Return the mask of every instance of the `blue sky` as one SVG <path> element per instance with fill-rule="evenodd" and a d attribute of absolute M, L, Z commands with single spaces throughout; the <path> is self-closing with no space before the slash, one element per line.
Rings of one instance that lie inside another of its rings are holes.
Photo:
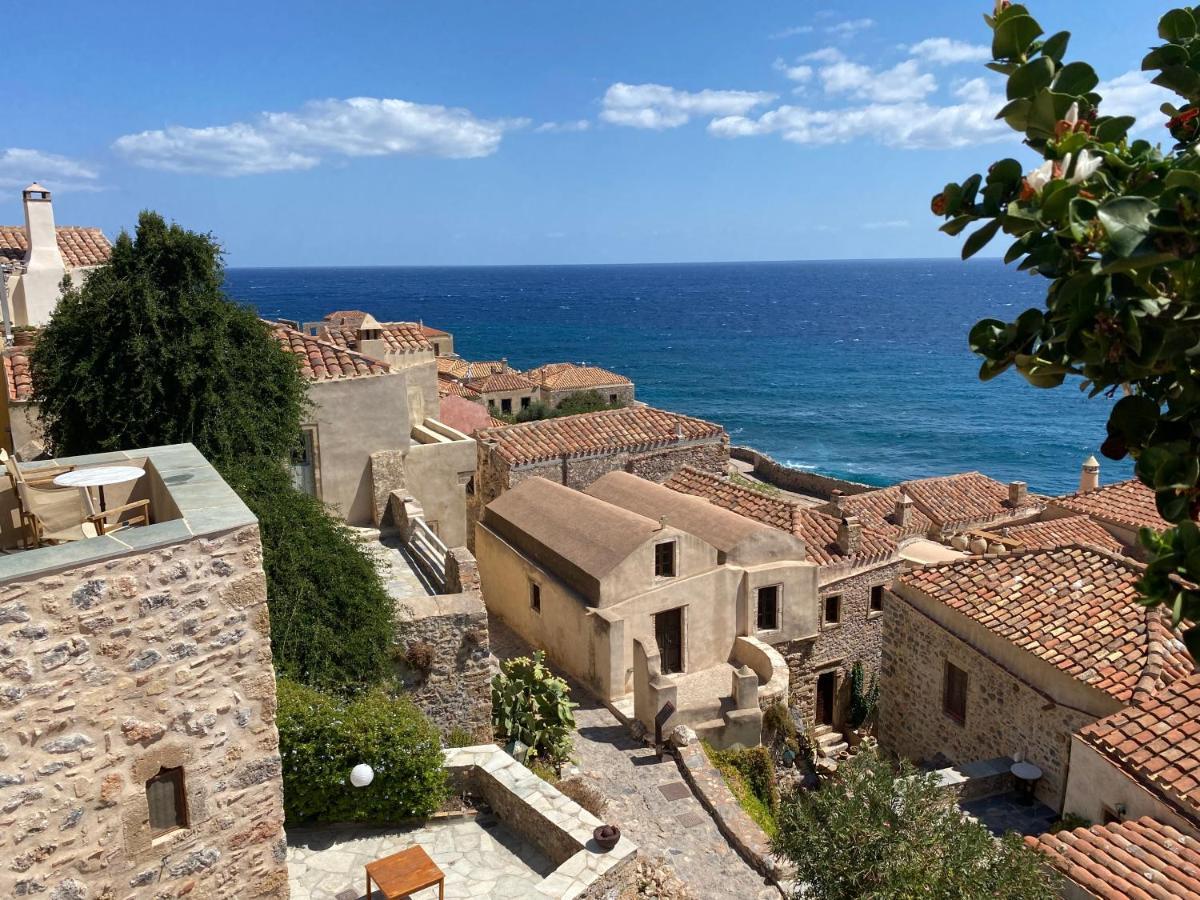
<path fill-rule="evenodd" d="M 980 47 L 991 40 L 977 4 L 955 0 L 912 3 L 706 2 L 326 2 L 86 3 L 64 0 L 10 9 L 3 91 L 8 107 L 0 137 L 0 222 L 21 222 L 19 188 L 36 177 L 54 190 L 59 223 L 97 225 L 114 235 L 146 207 L 222 239 L 230 265 L 499 264 L 949 256 L 958 251 L 927 213 L 931 194 L 1004 155 L 1021 155 L 1014 135 L 991 121 L 1004 85 L 982 68 Z M 1110 110 L 1144 115 L 1147 135 L 1159 140 L 1158 93 L 1136 70 L 1168 2 L 1039 0 L 1032 7 L 1048 31 L 1074 31 L 1070 57 L 1090 60 L 1109 84 Z"/>

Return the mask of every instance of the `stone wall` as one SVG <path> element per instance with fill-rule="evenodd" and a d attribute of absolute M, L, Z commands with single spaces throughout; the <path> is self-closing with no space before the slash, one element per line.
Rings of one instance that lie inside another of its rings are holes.
<path fill-rule="evenodd" d="M 929 760 L 939 753 L 957 764 L 1019 754 L 1042 769 L 1044 775 L 1036 787 L 1037 798 L 1058 811 L 1062 806 L 1072 733 L 1098 717 L 1056 703 L 939 625 L 898 595 L 887 590 L 884 599 L 884 643 L 880 678 L 879 738 L 882 749 L 917 761 Z M 968 673 L 966 718 L 962 725 L 943 712 L 943 684 L 946 661 Z"/>
<path fill-rule="evenodd" d="M 565 400 L 572 396 L 594 392 L 606 403 L 610 402 L 610 396 L 616 395 L 618 403 L 628 406 L 635 400 L 635 387 L 631 384 L 592 388 L 579 388 L 550 391 L 544 388 L 540 389 L 540 400 L 555 409 Z"/>
<path fill-rule="evenodd" d="M 825 597 L 836 594 L 841 595 L 841 622 L 836 626 L 822 626 L 816 637 L 776 645 L 787 661 L 790 672 L 790 709 L 805 722 L 814 722 L 817 675 L 831 670 L 836 672 L 835 726 L 841 728 L 850 702 L 850 672 L 856 662 L 861 662 L 868 683 L 879 675 L 882 633 L 882 615 L 869 610 L 871 586 L 889 583 L 898 573 L 899 563 L 895 562 L 822 585 L 818 590 L 819 622 L 823 621 Z"/>
<path fill-rule="evenodd" d="M 0 585 L 0 897 L 45 894 L 54 900 L 190 897 L 287 898 L 281 779 L 265 581 L 256 526 L 100 564 Z M 188 826 L 154 838 L 150 832 L 145 782 L 163 767 L 184 769 Z"/>
<path fill-rule="evenodd" d="M 729 454 L 732 458 L 753 464 L 755 475 L 764 481 L 782 489 L 828 500 L 835 489 L 847 494 L 857 494 L 876 489 L 872 486 L 840 479 L 786 466 L 752 448 L 739 446 L 730 447 Z"/>
<path fill-rule="evenodd" d="M 372 493 L 372 523 L 376 528 L 390 524 L 387 520 L 387 515 L 391 494 L 396 493 L 406 497 L 408 493 L 405 465 L 405 449 L 379 451 L 371 454 L 369 458 Z"/>
<path fill-rule="evenodd" d="M 490 650 L 487 613 L 477 587 L 461 593 L 421 597 L 397 602 L 400 638 L 400 668 L 408 695 L 446 737 L 455 729 L 463 729 L 479 742 L 492 742 L 491 680 L 497 670 L 496 661 Z M 425 671 L 411 662 L 415 657 L 428 653 L 429 668 Z M 457 559 L 455 578 L 460 578 L 464 563 Z M 447 555 L 453 559 L 456 550 Z"/>

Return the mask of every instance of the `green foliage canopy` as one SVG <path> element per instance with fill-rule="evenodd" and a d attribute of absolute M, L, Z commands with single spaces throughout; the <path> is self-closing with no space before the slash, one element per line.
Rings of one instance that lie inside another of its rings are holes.
<path fill-rule="evenodd" d="M 1052 388 L 1075 376 L 1092 395 L 1122 396 L 1111 410 L 1103 453 L 1116 460 L 1132 454 L 1138 478 L 1155 491 L 1159 513 L 1174 526 L 1161 535 L 1144 529 L 1139 538 L 1150 554 L 1150 565 L 1140 585 L 1147 603 L 1169 605 L 1176 623 L 1200 621 L 1200 533 L 1195 522 L 1200 512 L 1200 300 L 1200 154 L 1196 153 L 1200 132 L 1200 7 L 1171 9 L 1159 22 L 1160 44 L 1143 59 L 1142 69 L 1156 73 L 1153 82 L 1180 95 L 1182 105 L 1163 105 L 1165 127 L 1176 143 L 1167 153 L 1146 140 L 1128 138 L 1133 117 L 1104 115 L 1096 72 L 1086 62 L 1063 62 L 1071 35 L 1063 31 L 1048 37 L 1025 6 L 999 0 L 995 16 L 985 17 L 993 32 L 991 69 L 1007 76 L 1007 104 L 999 114 L 1044 161 L 1027 174 L 1017 159 L 1004 159 L 959 183 L 949 183 L 932 201 L 933 212 L 947 220 L 941 230 L 953 236 L 982 223 L 964 242 L 964 259 L 978 252 L 1002 231 L 1013 238 L 1004 261 L 1049 280 L 1045 309 L 1028 309 L 1010 323 L 988 318 L 970 331 L 970 348 L 984 359 L 979 376 L 986 381 L 1013 367 L 1035 387 Z M 1200 630 L 1192 626 L 1185 635 L 1191 652 L 1200 655 Z"/>
<path fill-rule="evenodd" d="M 282 677 L 277 685 L 278 707 L 277 720 L 283 769 L 285 814 L 289 824 L 363 821 L 380 824 L 396 822 L 406 818 L 424 816 L 439 809 L 448 791 L 438 731 L 409 700 L 374 691 L 347 703 Z M 348 779 L 353 766 L 362 763 L 370 764 L 375 774 L 371 784 L 363 788 L 352 787 Z"/>
<path fill-rule="evenodd" d="M 48 447 L 57 456 L 186 442 L 194 443 L 211 461 L 258 456 L 283 459 L 296 445 L 306 389 L 294 358 L 271 337 L 267 327 L 252 310 L 230 302 L 223 293 L 220 248 L 211 236 L 191 232 L 149 211 L 141 213 L 135 238 L 123 232 L 115 243 L 110 262 L 91 273 L 81 288 L 67 288 L 31 356 L 32 398 L 37 404 Z"/>
<path fill-rule="evenodd" d="M 1048 900 L 1057 896 L 1054 881 L 1036 852 L 1025 847 L 1019 835 L 1011 834 L 997 842 L 983 826 L 964 819 L 951 797 L 941 790 L 933 773 L 919 773 L 907 762 L 898 771 L 872 751 L 863 751 L 840 765 L 836 777 L 817 791 L 798 791 L 783 798 L 776 818 L 778 830 L 772 841 L 773 851 L 789 860 L 796 868 L 797 900 L 887 900 L 916 897 L 932 900 Z"/>

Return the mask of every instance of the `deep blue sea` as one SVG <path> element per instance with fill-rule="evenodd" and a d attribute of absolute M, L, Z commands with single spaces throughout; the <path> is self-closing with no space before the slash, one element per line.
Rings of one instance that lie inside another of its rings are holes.
<path fill-rule="evenodd" d="M 381 320 L 419 320 L 454 333 L 456 351 L 468 359 L 506 358 L 518 369 L 561 359 L 609 367 L 634 379 L 641 401 L 723 423 L 735 443 L 749 444 L 789 464 L 873 484 L 974 469 L 1003 481 L 1025 479 L 1034 491 L 1058 493 L 1076 489 L 1081 461 L 1102 442 L 1110 400 L 1089 398 L 1070 383 L 1052 391 L 1033 388 L 1012 372 L 983 384 L 966 340 L 970 326 L 982 317 L 1010 319 L 1031 305 L 1041 306 L 1046 282 L 989 261 L 876 261 L 580 266 L 230 269 L 228 291 L 266 316 L 315 321 L 334 309 L 365 309 Z M 1127 476 L 1130 467 L 1102 460 L 1104 481 Z"/>

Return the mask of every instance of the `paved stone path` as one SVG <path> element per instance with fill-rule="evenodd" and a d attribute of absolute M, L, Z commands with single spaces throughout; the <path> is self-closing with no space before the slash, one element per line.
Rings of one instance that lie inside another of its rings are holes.
<path fill-rule="evenodd" d="M 665 857 L 697 898 L 737 898 L 741 900 L 779 900 L 780 893 L 743 861 L 722 836 L 713 821 L 683 781 L 677 765 L 669 755 L 658 761 L 653 751 L 630 737 L 628 731 L 608 709 L 592 699 L 577 686 L 572 684 L 572 697 L 581 704 L 575 715 L 577 726 L 574 754 L 579 773 L 608 798 L 607 820 L 620 826 L 645 855 Z M 529 653 L 522 641 L 502 623 L 492 618 L 489 624 L 492 651 L 501 659 Z"/>
<path fill-rule="evenodd" d="M 290 830 L 287 835 L 290 896 L 294 900 L 361 900 L 365 892 L 364 865 L 419 843 L 446 875 L 445 897 L 449 900 L 473 900 L 478 897 L 517 900 L 531 896 L 533 889 L 554 868 L 549 859 L 510 831 L 493 816 L 483 815 L 477 817 L 445 820 L 407 829 L 380 829 L 364 827 Z M 411 894 L 411 900 L 437 900 L 437 887 Z M 372 900 L 383 896 L 376 890 Z"/>

